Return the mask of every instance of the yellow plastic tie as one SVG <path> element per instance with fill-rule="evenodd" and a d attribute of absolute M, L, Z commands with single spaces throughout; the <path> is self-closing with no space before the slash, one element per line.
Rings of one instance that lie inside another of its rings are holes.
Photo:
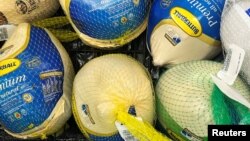
<path fill-rule="evenodd" d="M 62 42 L 70 42 L 75 40 L 79 38 L 77 34 L 76 33 L 69 30 L 62 29 L 58 29 L 46 28 L 54 34 L 52 35 L 54 35 Z"/>
<path fill-rule="evenodd" d="M 46 134 L 42 134 L 40 138 L 42 139 L 40 140 L 46 140 L 47 138 Z"/>
<path fill-rule="evenodd" d="M 40 27 L 49 28 L 59 28 L 64 26 L 70 24 L 70 23 L 66 17 L 64 16 L 57 16 L 59 17 L 54 17 L 45 19 L 38 21 L 33 22 L 32 25 Z"/>
<path fill-rule="evenodd" d="M 159 132 L 154 129 L 149 123 L 142 121 L 141 121 L 137 119 L 133 116 L 125 112 L 118 112 L 117 119 L 120 122 L 125 125 L 131 134 L 140 141 L 170 141 L 172 140 L 168 138 Z"/>
<path fill-rule="evenodd" d="M 68 28 L 63 27 L 71 24 L 70 23 L 68 19 L 64 16 L 60 16 L 58 17 L 54 17 L 45 19 L 38 21 L 32 23 L 32 25 L 43 28 L 47 28 L 49 30 L 62 42 L 70 42 L 75 40 L 79 38 L 77 34 L 75 32 Z"/>

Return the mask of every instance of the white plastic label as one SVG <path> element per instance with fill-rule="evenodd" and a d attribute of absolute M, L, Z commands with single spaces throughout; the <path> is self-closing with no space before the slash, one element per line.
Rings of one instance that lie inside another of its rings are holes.
<path fill-rule="evenodd" d="M 121 137 L 125 140 L 123 141 L 138 141 L 128 130 L 124 125 L 117 121 L 116 120 L 115 124 Z"/>
<path fill-rule="evenodd" d="M 214 82 L 223 93 L 230 98 L 236 101 L 249 108 L 250 110 L 250 104 L 243 96 L 239 94 L 239 92 L 231 87 L 221 80 L 215 76 L 212 75 L 212 77 L 211 75 L 212 79 Z"/>
<path fill-rule="evenodd" d="M 13 33 L 16 28 L 16 26 L 14 25 L 1 25 L 0 28 L 0 41 L 4 41 L 8 39 Z"/>
<path fill-rule="evenodd" d="M 245 51 L 241 48 L 235 45 L 230 45 L 229 49 L 226 51 L 228 51 L 227 54 L 224 64 L 223 69 L 218 72 L 217 75 L 220 79 L 229 85 L 232 85 L 236 79 L 239 73 L 244 59 L 245 53 Z"/>
<path fill-rule="evenodd" d="M 120 123 L 121 122 L 116 121 L 115 124 L 119 132 L 119 133 L 124 140 L 127 141 L 138 141 L 128 130 L 125 126 Z"/>

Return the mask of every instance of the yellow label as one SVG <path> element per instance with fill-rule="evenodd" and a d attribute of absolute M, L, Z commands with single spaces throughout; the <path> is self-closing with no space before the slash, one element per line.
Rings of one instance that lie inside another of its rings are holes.
<path fill-rule="evenodd" d="M 202 32 L 202 28 L 198 19 L 191 13 L 185 9 L 179 7 L 175 7 L 171 9 L 170 14 L 172 18 L 179 27 L 185 32 L 189 35 L 195 37 L 196 37 L 200 36 Z"/>
<path fill-rule="evenodd" d="M 0 62 L 0 76 L 2 76 L 14 71 L 21 65 L 21 61 L 17 59 L 6 59 L 8 60 L 4 60 Z"/>

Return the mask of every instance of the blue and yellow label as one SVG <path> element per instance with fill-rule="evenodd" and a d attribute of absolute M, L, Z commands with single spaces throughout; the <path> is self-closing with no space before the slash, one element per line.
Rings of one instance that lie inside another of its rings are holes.
<path fill-rule="evenodd" d="M 220 28 L 220 24 L 222 11 L 224 6 L 225 0 L 203 0 L 205 1 L 197 0 L 180 0 L 182 1 L 174 0 L 155 0 L 152 5 L 149 17 L 148 29 L 147 34 L 148 38 L 147 39 L 147 44 L 150 45 L 150 37 L 152 33 L 155 29 L 162 21 L 167 20 L 173 21 L 176 26 L 177 26 L 190 36 L 194 37 L 198 37 L 202 36 L 208 37 L 217 41 L 220 41 L 220 33 L 219 35 Z M 200 37 L 203 38 L 205 37 Z"/>
<path fill-rule="evenodd" d="M 200 36 L 202 32 L 202 28 L 199 21 L 193 14 L 186 10 L 182 8 L 178 7 L 175 7 L 171 9 L 170 14 L 171 17 L 180 28 L 189 35 L 192 36 L 196 37 Z"/>
<path fill-rule="evenodd" d="M 74 24 L 80 32 L 89 36 L 93 38 L 101 39 L 103 40 L 116 39 L 133 31 L 139 27 L 146 19 L 148 15 L 149 5 L 149 0 L 91 0 L 91 2 L 88 0 L 67 0 L 67 3 L 69 3 L 69 14 Z"/>
<path fill-rule="evenodd" d="M 23 50 L 12 58 L 7 59 L 0 62 L 0 124 L 6 129 L 14 133 L 20 133 L 36 127 L 40 125 L 48 118 L 56 104 L 62 95 L 63 94 L 64 68 L 60 55 L 56 47 L 51 40 L 49 36 L 45 30 L 35 27 L 31 27 L 27 39 L 27 44 L 21 47 Z"/>

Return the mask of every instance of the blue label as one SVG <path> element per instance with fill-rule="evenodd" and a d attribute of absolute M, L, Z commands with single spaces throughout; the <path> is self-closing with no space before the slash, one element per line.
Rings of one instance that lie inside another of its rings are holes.
<path fill-rule="evenodd" d="M 74 24 L 75 24 L 79 31 L 91 37 L 99 39 L 115 39 L 120 37 L 130 31 L 135 30 L 138 26 L 142 24 L 147 15 L 149 1 L 147 0 L 91 0 L 91 2 L 88 0 L 71 0 L 69 8 L 71 18 Z"/>
<path fill-rule="evenodd" d="M 246 11 L 247 15 L 250 16 L 250 8 L 247 10 Z"/>
<path fill-rule="evenodd" d="M 59 53 L 55 46 L 46 32 L 42 29 L 34 27 L 31 27 L 30 33 L 30 37 L 29 42 L 25 50 L 15 57 L 16 60 L 20 60 L 21 63 L 19 67 L 15 70 L 0 77 L 0 120 L 1 124 L 8 130 L 14 133 L 20 133 L 38 126 L 44 122 L 48 118 L 60 97 L 62 96 L 63 90 L 63 81 L 64 69 L 62 61 Z"/>
<path fill-rule="evenodd" d="M 157 24 L 161 21 L 165 19 L 171 19 L 171 17 L 170 13 L 173 8 L 179 7 L 191 13 L 199 22 L 200 23 L 203 34 L 205 34 L 216 40 L 220 40 L 220 36 L 219 32 L 220 28 L 220 23 L 222 11 L 224 6 L 225 0 L 174 0 L 155 0 L 152 5 L 150 13 L 148 27 L 148 31 L 147 36 L 150 37 L 151 34 Z M 148 45 L 149 43 L 149 39 L 151 38 L 146 38 L 148 39 Z"/>

